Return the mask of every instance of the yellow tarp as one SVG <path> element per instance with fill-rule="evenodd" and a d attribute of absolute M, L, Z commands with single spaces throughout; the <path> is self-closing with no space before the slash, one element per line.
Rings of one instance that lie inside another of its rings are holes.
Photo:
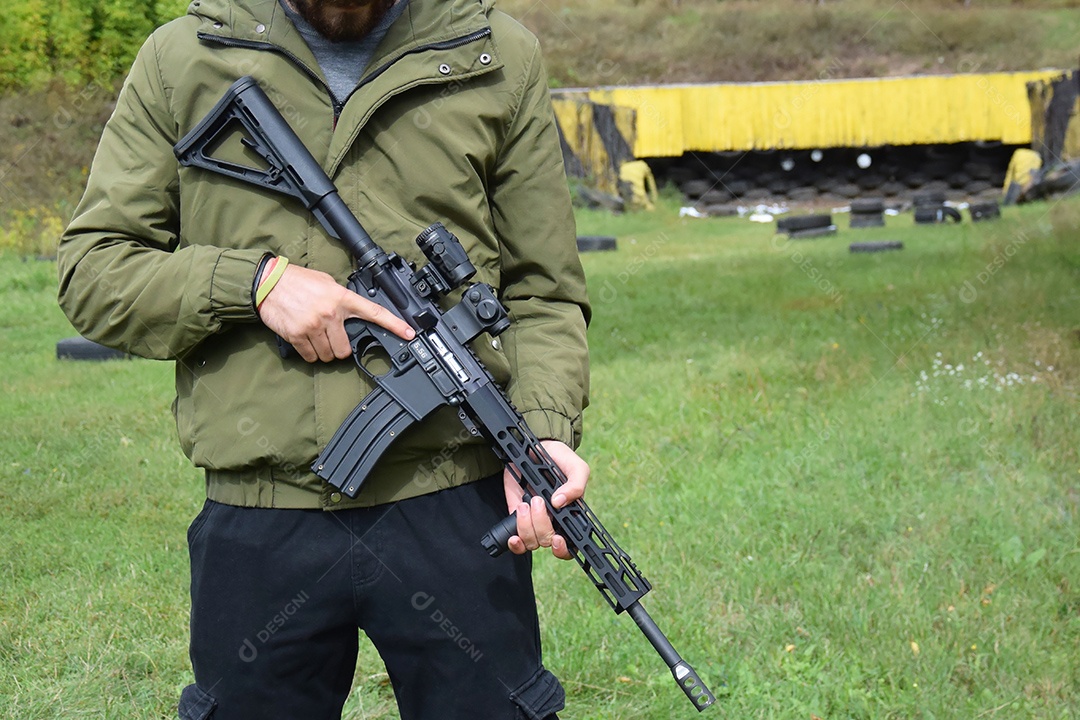
<path fill-rule="evenodd" d="M 1060 75 L 1060 71 L 1023 72 L 804 82 L 622 87 L 554 93 L 557 111 L 565 95 L 635 111 L 633 150 L 636 157 L 678 156 L 687 151 L 737 151 L 757 149 L 799 149 L 949 143 L 975 141 L 1000 141 L 1007 144 L 1027 144 L 1032 140 L 1030 107 L 1025 83 Z"/>

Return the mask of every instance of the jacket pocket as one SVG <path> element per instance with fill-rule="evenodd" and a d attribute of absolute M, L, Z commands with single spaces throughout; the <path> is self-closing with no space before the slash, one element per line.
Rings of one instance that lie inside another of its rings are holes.
<path fill-rule="evenodd" d="M 188 527 L 187 534 L 187 539 L 190 546 L 198 539 L 200 532 L 203 528 L 217 503 L 208 499 L 204 503 L 203 507 Z"/>
<path fill-rule="evenodd" d="M 192 684 L 185 687 L 181 694 L 178 706 L 178 715 L 181 720 L 208 720 L 212 717 L 217 704 L 215 699 L 196 685 Z"/>
<path fill-rule="evenodd" d="M 557 678 L 549 671 L 542 667 L 526 682 L 510 694 L 510 698 L 517 707 L 519 720 L 556 720 L 556 712 L 564 708 L 565 702 L 565 693 Z"/>

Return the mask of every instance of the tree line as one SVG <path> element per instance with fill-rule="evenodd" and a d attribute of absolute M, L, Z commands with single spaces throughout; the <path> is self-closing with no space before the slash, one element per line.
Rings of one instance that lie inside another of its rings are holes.
<path fill-rule="evenodd" d="M 156 27 L 185 12 L 189 0 L 7 0 L 0 30 L 0 92 L 37 88 L 57 78 L 69 85 L 92 83 L 110 83 L 125 73 L 145 39 Z"/>

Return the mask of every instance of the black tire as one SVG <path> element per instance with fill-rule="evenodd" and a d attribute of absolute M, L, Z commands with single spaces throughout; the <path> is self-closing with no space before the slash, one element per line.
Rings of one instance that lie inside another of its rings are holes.
<path fill-rule="evenodd" d="M 688 199 L 697 199 L 719 184 L 712 180 L 698 178 L 683 182 L 680 186 L 681 191 Z"/>
<path fill-rule="evenodd" d="M 56 345 L 56 353 L 57 359 L 66 360 L 89 360 L 100 361 L 130 358 L 128 354 L 99 344 L 81 337 L 73 337 L 60 340 Z"/>
<path fill-rule="evenodd" d="M 984 203 L 974 203 L 969 206 L 969 211 L 973 222 L 977 222 L 982 221 L 1000 218 L 1001 216 L 1000 207 L 997 202 L 986 202 Z"/>
<path fill-rule="evenodd" d="M 845 184 L 845 180 L 834 175 L 830 175 L 818 178 L 815 183 L 816 188 L 821 192 L 836 192 L 836 189 Z"/>
<path fill-rule="evenodd" d="M 815 215 L 802 215 L 780 218 L 777 222 L 777 232 L 790 232 L 832 226 L 832 220 L 831 215 L 827 214 L 817 214 Z"/>
<path fill-rule="evenodd" d="M 843 197 L 848 198 L 856 198 L 862 193 L 862 189 L 858 185 L 851 183 L 846 183 L 840 185 L 833 189 L 834 192 Z"/>
<path fill-rule="evenodd" d="M 579 252 L 604 251 L 613 251 L 617 249 L 617 242 L 615 237 L 607 236 L 577 236 L 577 247 Z"/>
<path fill-rule="evenodd" d="M 610 195 L 606 193 L 583 186 L 579 186 L 578 191 L 578 195 L 581 201 L 584 202 L 586 207 L 593 208 L 598 208 L 603 207 L 615 213 L 620 213 L 624 211 L 625 202 L 621 197 Z"/>
<path fill-rule="evenodd" d="M 995 174 L 995 168 L 990 164 L 978 162 L 968 162 L 963 167 L 965 172 L 974 180 L 985 180 L 989 181 Z"/>
<path fill-rule="evenodd" d="M 667 180 L 681 187 L 685 183 L 697 179 L 700 174 L 699 169 L 679 166 L 669 168 L 666 174 Z"/>
<path fill-rule="evenodd" d="M 854 183 L 864 191 L 874 191 L 881 187 L 886 181 L 884 177 L 877 173 L 867 173 L 856 176 Z"/>
<path fill-rule="evenodd" d="M 931 190 L 933 191 L 926 191 L 916 192 L 913 196 L 913 202 L 916 207 L 931 207 L 936 208 L 942 206 L 946 199 L 945 191 Z"/>
<path fill-rule="evenodd" d="M 852 214 L 850 218 L 850 227 L 854 229 L 874 227 L 881 227 L 885 226 L 884 216 L 881 212 L 876 214 Z"/>
<path fill-rule="evenodd" d="M 724 203 L 732 199 L 732 195 L 722 185 L 718 185 L 701 195 L 697 201 L 697 205 L 706 205 Z"/>
<path fill-rule="evenodd" d="M 711 217 L 726 217 L 738 215 L 738 206 L 726 203 L 719 203 L 701 206 L 699 210 L 707 215 Z"/>
<path fill-rule="evenodd" d="M 725 178 L 724 185 L 731 194 L 737 197 L 741 196 L 752 189 L 752 184 L 745 180 L 735 179 L 728 182 Z"/>
<path fill-rule="evenodd" d="M 914 209 L 914 220 L 916 224 L 935 224 L 941 222 L 942 218 L 942 212 L 943 206 L 939 205 L 935 206 L 929 205 L 916 205 Z"/>
<path fill-rule="evenodd" d="M 852 200 L 850 204 L 850 209 L 853 214 L 881 214 L 884 210 L 884 200 L 880 198 L 861 198 Z"/>
<path fill-rule="evenodd" d="M 802 186 L 792 189 L 787 193 L 787 197 L 794 202 L 808 202 L 814 200 L 818 197 L 819 193 L 817 189 L 813 187 Z"/>
<path fill-rule="evenodd" d="M 909 188 L 915 189 L 920 187 L 929 182 L 929 178 L 925 174 L 914 172 L 903 177 L 903 180 Z"/>
<path fill-rule="evenodd" d="M 962 217 L 960 213 L 957 209 L 946 206 L 928 207 L 930 206 L 917 206 L 915 209 L 915 222 L 919 224 L 930 224 L 943 223 L 950 219 L 957 223 L 962 222 Z"/>
<path fill-rule="evenodd" d="M 955 190 L 964 188 L 969 183 L 973 181 L 973 178 L 969 174 L 962 172 L 951 174 L 948 180 L 950 188 Z"/>
<path fill-rule="evenodd" d="M 870 253 L 887 251 L 892 250 L 903 250 L 903 243 L 899 241 L 873 241 L 871 242 L 858 242 L 849 244 L 849 251 L 853 253 Z"/>
<path fill-rule="evenodd" d="M 954 168 L 953 163 L 946 161 L 935 161 L 927 163 L 922 166 L 922 170 L 934 180 L 942 180 L 948 177 Z"/>
<path fill-rule="evenodd" d="M 770 193 L 780 196 L 784 195 L 795 186 L 792 180 L 785 178 L 779 178 L 769 182 L 766 187 Z"/>
<path fill-rule="evenodd" d="M 977 195 L 992 189 L 994 188 L 989 181 L 983 180 L 973 180 L 965 185 L 964 190 L 967 195 Z"/>
<path fill-rule="evenodd" d="M 887 196 L 898 196 L 906 193 L 908 189 L 907 186 L 901 183 L 893 181 L 888 181 L 879 188 L 880 193 Z"/>
<path fill-rule="evenodd" d="M 833 235 L 837 233 L 837 228 L 834 224 L 824 227 L 819 227 L 795 231 L 789 232 L 789 239 L 807 239 Z"/>

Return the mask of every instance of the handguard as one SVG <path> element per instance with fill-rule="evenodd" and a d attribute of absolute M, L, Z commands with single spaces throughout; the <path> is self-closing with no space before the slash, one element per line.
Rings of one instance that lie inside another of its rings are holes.
<path fill-rule="evenodd" d="M 406 428 L 444 406 L 457 407 L 459 420 L 472 435 L 482 437 L 504 463 L 528 495 L 542 497 L 556 531 L 567 540 L 567 548 L 617 614 L 626 610 L 667 664 L 679 686 L 700 712 L 716 700 L 691 666 L 685 662 L 639 602 L 652 587 L 582 499 L 556 509 L 550 499 L 567 478 L 467 344 L 483 332 L 496 335 L 510 326 L 507 313 L 490 286 L 479 283 L 466 287 L 459 303 L 444 313 L 436 301 L 471 278 L 475 270 L 457 239 L 438 222 L 424 231 L 416 240 L 430 262 L 419 271 L 398 255 L 385 253 L 371 238 L 338 195 L 335 187 L 251 76 L 238 80 L 201 122 L 173 148 L 182 164 L 199 166 L 301 200 L 332 237 L 342 240 L 357 259 L 358 269 L 349 279 L 349 288 L 402 317 L 417 333 L 408 342 L 380 327 L 356 318 L 345 322 L 357 365 L 374 380 L 376 387 L 353 411 L 312 466 L 316 474 L 348 495 L 356 496 L 380 455 Z M 243 145 L 265 162 L 269 169 L 252 168 L 216 159 L 213 152 L 237 125 L 244 133 Z M 495 555 L 514 531 L 510 518 L 484 538 L 485 547 Z M 380 364 L 388 367 L 383 373 L 373 371 Z"/>

